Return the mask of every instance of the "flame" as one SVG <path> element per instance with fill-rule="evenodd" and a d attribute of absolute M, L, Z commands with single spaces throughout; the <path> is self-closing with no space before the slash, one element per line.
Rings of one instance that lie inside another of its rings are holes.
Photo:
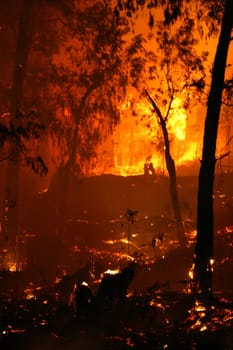
<path fill-rule="evenodd" d="M 176 139 L 181 141 L 185 140 L 186 134 L 187 118 L 185 110 L 182 107 L 182 102 L 179 98 L 175 99 L 172 105 L 174 110 L 172 114 L 171 118 L 168 119 L 168 124 L 167 126 L 169 130 L 170 128 L 171 133 L 175 135 Z"/>
<path fill-rule="evenodd" d="M 23 269 L 23 263 L 24 263 L 21 259 L 19 262 L 19 259 L 16 255 L 15 257 L 15 252 L 13 251 L 4 250 L 3 252 L 5 253 L 4 260 L 2 264 L 2 268 L 11 272 L 15 272 L 22 271 Z"/>
<path fill-rule="evenodd" d="M 124 176 L 137 175 L 144 174 L 145 170 L 144 166 L 151 164 L 156 174 L 164 173 L 165 169 L 164 144 L 160 126 L 156 116 L 147 101 L 132 102 L 134 97 L 130 96 L 121 107 L 121 116 L 120 121 L 111 135 L 97 148 L 97 160 L 95 169 L 93 171 L 96 176 L 105 173 Z M 173 102 L 170 117 L 168 118 L 167 127 L 171 144 L 171 151 L 177 165 L 182 165 L 197 159 L 197 150 L 199 147 L 199 139 L 194 142 L 190 142 L 187 127 L 187 116 L 186 112 L 182 106 L 182 99 L 176 98 Z"/>
<path fill-rule="evenodd" d="M 105 271 L 103 275 L 107 274 L 114 275 L 119 273 L 120 271 L 121 270 L 117 269 L 114 270 L 109 269 Z"/>
<path fill-rule="evenodd" d="M 17 270 L 17 264 L 14 262 L 9 262 L 8 264 L 8 268 L 10 272 L 16 272 Z"/>
<path fill-rule="evenodd" d="M 191 268 L 188 273 L 189 278 L 192 280 L 193 280 L 194 276 L 194 267 L 195 267 L 194 263 L 193 263 Z"/>
<path fill-rule="evenodd" d="M 26 296 L 26 298 L 27 300 L 36 299 L 35 295 L 31 293 L 28 293 Z"/>

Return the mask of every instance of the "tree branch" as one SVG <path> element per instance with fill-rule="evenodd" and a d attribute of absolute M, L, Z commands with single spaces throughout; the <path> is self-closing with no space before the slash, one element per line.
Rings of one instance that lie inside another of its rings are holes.
<path fill-rule="evenodd" d="M 216 161 L 220 160 L 227 156 L 232 152 L 230 150 L 229 152 L 225 153 L 218 158 L 216 158 Z"/>
<path fill-rule="evenodd" d="M 167 69 L 166 80 L 167 84 L 170 97 L 170 99 L 167 110 L 166 114 L 164 118 L 165 123 L 167 120 L 171 109 L 172 103 L 174 99 L 174 89 L 172 83 L 173 82 L 169 80 L 169 67 L 167 63 L 166 65 Z"/>
<path fill-rule="evenodd" d="M 221 101 L 222 104 L 228 107 L 233 107 L 233 104 L 225 102 L 226 101 Z"/>
<path fill-rule="evenodd" d="M 163 121 L 164 121 L 163 117 L 159 108 L 155 102 L 152 98 L 147 90 L 145 90 L 145 93 L 150 103 L 153 107 L 158 117 L 159 121 L 160 125 L 162 120 Z"/>

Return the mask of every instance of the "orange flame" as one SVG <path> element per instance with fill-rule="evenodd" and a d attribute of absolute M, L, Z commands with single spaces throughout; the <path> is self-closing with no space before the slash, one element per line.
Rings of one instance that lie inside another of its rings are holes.
<path fill-rule="evenodd" d="M 144 165 L 151 162 L 156 173 L 164 173 L 165 169 L 164 150 L 164 144 L 159 123 L 155 114 L 151 109 L 149 104 L 145 102 L 138 102 L 133 107 L 130 98 L 121 106 L 121 117 L 120 122 L 116 127 L 112 135 L 98 148 L 97 153 L 98 157 L 97 161 L 97 165 L 93 172 L 97 175 L 107 173 L 124 176 L 136 175 L 140 175 L 144 173 Z M 189 161 L 197 159 L 197 151 L 199 139 L 195 142 L 187 142 L 188 135 L 187 132 L 187 117 L 186 112 L 182 106 L 182 101 L 177 98 L 173 103 L 171 113 L 167 123 L 167 127 L 171 144 L 171 151 L 177 165 L 182 165 Z"/>

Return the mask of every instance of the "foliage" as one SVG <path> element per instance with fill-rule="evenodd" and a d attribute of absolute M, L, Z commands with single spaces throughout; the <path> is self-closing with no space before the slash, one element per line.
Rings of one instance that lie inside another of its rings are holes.
<path fill-rule="evenodd" d="M 0 142 L 1 154 L 0 161 L 7 160 L 18 162 L 22 162 L 26 165 L 32 168 L 33 171 L 41 176 L 46 175 L 48 171 L 47 167 L 42 159 L 39 155 L 35 156 L 31 155 L 36 152 L 35 151 L 32 143 L 38 141 L 42 134 L 44 130 L 44 126 L 39 122 L 37 116 L 33 110 L 27 114 L 20 111 L 17 111 L 15 118 L 10 120 L 5 120 L 9 115 L 5 116 L 5 118 L 1 120 L 0 127 Z M 10 143 L 15 145 L 14 149 L 16 151 L 9 154 L 7 145 L 11 144 Z"/>
<path fill-rule="evenodd" d="M 159 8 L 162 10 L 163 18 L 163 25 L 167 26 L 175 23 L 183 16 L 187 9 L 191 9 L 191 11 L 197 19 L 199 23 L 200 32 L 204 35 L 205 31 L 204 27 L 207 26 L 208 30 L 207 35 L 209 36 L 215 33 L 217 29 L 215 24 L 220 24 L 221 18 L 223 13 L 224 5 L 224 0 L 198 0 L 193 3 L 189 0 L 118 0 L 115 9 L 115 13 L 117 18 L 121 17 L 123 12 L 128 17 L 134 19 L 138 16 L 140 12 L 147 8 L 148 12 L 148 24 L 150 28 L 153 28 L 155 21 L 155 16 L 153 10 Z"/>
<path fill-rule="evenodd" d="M 206 101 L 206 65 L 208 54 L 205 50 L 199 55 L 197 51 L 198 40 L 195 36 L 196 23 L 186 15 L 179 22 L 169 27 L 164 26 L 163 21 L 159 20 L 157 21 L 153 31 L 138 33 L 134 36 L 128 48 L 127 55 L 128 62 L 130 62 L 130 72 L 129 83 L 141 94 L 141 98 L 145 99 L 144 91 L 147 90 L 159 109 L 166 123 L 172 147 L 176 147 L 176 130 L 172 121 L 177 115 L 181 113 L 185 116 L 185 111 L 195 106 L 201 100 Z"/>
<path fill-rule="evenodd" d="M 128 208 L 125 213 L 125 215 L 124 215 L 128 223 L 132 223 L 133 224 L 135 220 L 136 215 L 138 214 L 138 210 L 132 210 L 129 208 Z"/>
<path fill-rule="evenodd" d="M 136 14 L 139 10 L 144 8 L 146 7 L 150 10 L 159 6 L 163 8 L 164 18 L 163 22 L 166 24 L 172 23 L 177 20 L 177 18 L 181 15 L 182 5 L 184 1 L 182 0 L 171 0 L 173 1 L 165 0 L 118 0 L 117 5 L 115 9 L 115 12 L 118 18 L 120 10 L 121 11 L 125 11 L 127 16 L 131 17 Z M 148 25 L 149 24 L 152 28 L 154 21 L 154 19 L 151 12 L 149 14 L 150 16 Z"/>
<path fill-rule="evenodd" d="M 54 105 L 59 105 L 60 109 L 51 122 L 51 133 L 58 144 L 60 151 L 60 160 L 62 164 L 72 157 L 75 137 L 77 145 L 76 154 L 80 164 L 86 164 L 95 154 L 94 150 L 97 144 L 111 132 L 114 126 L 119 120 L 119 113 L 118 104 L 125 94 L 125 88 L 127 84 L 127 75 L 124 70 L 123 65 L 124 58 L 122 54 L 122 48 L 124 44 L 123 36 L 128 27 L 121 28 L 115 23 L 113 10 L 106 4 L 99 1 L 83 7 L 77 7 L 74 11 L 71 19 L 72 29 L 66 29 L 65 38 L 58 54 L 54 56 L 52 68 L 50 72 L 50 90 L 54 91 L 53 100 Z"/>

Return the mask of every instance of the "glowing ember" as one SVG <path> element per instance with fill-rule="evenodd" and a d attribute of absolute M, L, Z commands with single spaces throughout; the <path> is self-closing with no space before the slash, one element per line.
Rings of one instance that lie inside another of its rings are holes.
<path fill-rule="evenodd" d="M 118 240 L 103 240 L 103 243 L 111 245 L 113 245 L 118 243 L 122 243 L 128 245 L 128 244 L 135 247 L 136 249 L 140 249 L 135 243 L 130 240 L 129 240 L 126 238 L 122 238 Z M 132 235 L 132 237 L 136 237 L 138 235 Z"/>
<path fill-rule="evenodd" d="M 186 233 L 188 240 L 188 246 L 190 246 L 194 243 L 196 239 L 197 231 L 195 230 L 187 232 Z"/>
<path fill-rule="evenodd" d="M 194 269 L 195 265 L 194 263 L 189 271 L 188 275 L 191 280 L 193 280 L 194 276 Z"/>
<path fill-rule="evenodd" d="M 5 328 L 0 334 L 0 335 L 3 334 L 1 335 L 6 335 L 10 333 L 15 334 L 21 334 L 26 332 L 26 329 L 13 328 L 11 325 L 8 325 L 6 330 Z"/>
<path fill-rule="evenodd" d="M 118 269 L 116 269 L 114 270 L 109 269 L 105 271 L 104 274 L 108 274 L 113 275 L 117 274 L 121 271 Z"/>
<path fill-rule="evenodd" d="M 200 328 L 200 332 L 204 332 L 203 331 L 207 330 L 207 326 L 205 325 L 204 325 Z"/>
<path fill-rule="evenodd" d="M 35 295 L 31 293 L 28 293 L 26 296 L 26 298 L 27 300 L 36 299 Z"/>
<path fill-rule="evenodd" d="M 149 303 L 150 306 L 159 308 L 163 310 L 165 310 L 165 308 L 162 304 L 157 302 L 153 300 L 152 299 Z"/>
<path fill-rule="evenodd" d="M 231 324 L 233 317 L 233 312 L 231 309 L 223 308 L 218 308 L 212 305 L 207 308 L 197 299 L 193 307 L 189 312 L 190 315 L 187 320 L 191 322 L 190 330 L 198 330 L 202 332 L 207 330 L 212 331 L 218 330 L 217 329 L 222 326 L 227 327 Z"/>
<path fill-rule="evenodd" d="M 26 295 L 26 299 L 28 300 L 32 299 L 36 299 L 36 292 L 37 292 L 43 288 L 40 286 L 35 287 L 31 282 L 30 285 L 30 286 L 24 290 L 24 292 Z"/>
<path fill-rule="evenodd" d="M 233 226 L 229 226 L 225 227 L 225 232 L 228 233 L 233 233 Z"/>
<path fill-rule="evenodd" d="M 201 317 L 205 316 L 204 311 L 206 311 L 206 307 L 203 305 L 197 300 L 195 301 L 195 305 L 193 309 L 194 311 L 201 312 Z"/>
<path fill-rule="evenodd" d="M 214 264 L 215 260 L 214 259 L 210 259 L 210 263 L 209 261 L 211 270 L 213 273 L 214 268 Z"/>
<path fill-rule="evenodd" d="M 84 281 L 82 281 L 81 285 L 86 286 L 88 286 L 88 283 Z"/>
<path fill-rule="evenodd" d="M 17 270 L 17 264 L 15 263 L 8 263 L 8 267 L 9 271 L 14 272 L 18 271 Z"/>

